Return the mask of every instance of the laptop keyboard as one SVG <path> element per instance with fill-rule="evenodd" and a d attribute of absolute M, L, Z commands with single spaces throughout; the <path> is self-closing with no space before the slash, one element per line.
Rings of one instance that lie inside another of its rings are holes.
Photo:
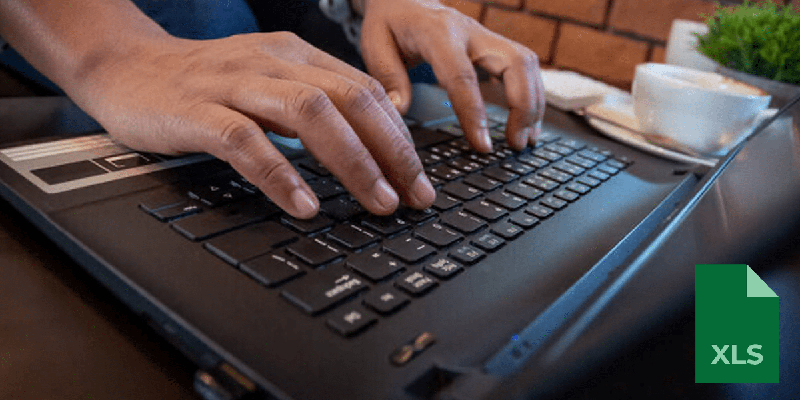
<path fill-rule="evenodd" d="M 321 214 L 310 220 L 298 220 L 284 213 L 247 181 L 232 170 L 190 185 L 188 190 L 171 189 L 152 194 L 139 204 L 141 209 L 261 284 L 268 290 L 279 291 L 280 296 L 310 316 L 320 315 L 332 330 L 346 337 L 357 335 L 378 321 L 402 310 L 408 304 L 440 286 L 456 283 L 458 276 L 508 243 L 534 230 L 539 221 L 549 218 L 607 181 L 630 164 L 629 160 L 571 138 L 544 133 L 534 148 L 516 153 L 503 143 L 501 122 L 494 122 L 491 130 L 496 149 L 488 155 L 472 152 L 457 124 L 418 136 L 418 153 L 437 192 L 435 203 L 427 210 L 399 209 L 394 215 L 383 217 L 367 214 L 326 169 L 311 158 L 292 162 L 320 199 Z"/>

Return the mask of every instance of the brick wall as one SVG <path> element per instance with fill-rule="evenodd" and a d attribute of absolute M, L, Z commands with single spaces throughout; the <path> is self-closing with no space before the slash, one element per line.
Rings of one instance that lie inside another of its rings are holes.
<path fill-rule="evenodd" d="M 544 67 L 573 70 L 629 90 L 636 64 L 646 62 L 663 62 L 666 42 L 673 19 L 686 19 L 702 21 L 700 14 L 712 14 L 720 2 L 708 0 L 441 0 L 446 4 L 479 21 L 491 30 L 524 44 L 537 53 Z M 794 3 L 800 10 L 800 0 L 776 0 L 782 3 Z M 723 5 L 742 2 L 742 0 L 722 1 Z"/>

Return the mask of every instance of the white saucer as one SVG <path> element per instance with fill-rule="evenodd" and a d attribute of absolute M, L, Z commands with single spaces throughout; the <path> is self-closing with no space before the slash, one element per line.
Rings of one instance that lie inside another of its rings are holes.
<path fill-rule="evenodd" d="M 622 96 L 606 95 L 601 102 L 585 107 L 584 116 L 589 124 L 608 137 L 657 156 L 675 161 L 703 165 L 712 167 L 717 164 L 718 158 L 691 155 L 669 149 L 647 141 L 643 136 L 633 110 L 632 98 L 628 95 Z"/>

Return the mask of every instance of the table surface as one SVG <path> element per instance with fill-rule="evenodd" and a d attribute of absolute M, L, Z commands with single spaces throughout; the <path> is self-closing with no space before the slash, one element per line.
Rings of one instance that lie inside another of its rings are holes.
<path fill-rule="evenodd" d="M 198 399 L 191 387 L 195 366 L 133 314 L 106 289 L 94 280 L 5 201 L 0 198 L 0 382 L 0 399 L 52 398 L 63 399 L 151 399 Z M 682 360 L 684 368 L 650 383 L 640 382 L 642 367 L 651 365 L 643 354 L 668 354 L 678 351 L 692 355 L 693 331 L 690 320 L 683 318 L 668 326 L 657 336 L 631 350 L 620 363 L 603 371 L 600 378 L 593 377 L 571 391 L 569 396 L 591 398 L 593 393 L 606 393 L 611 389 L 622 395 L 639 397 L 653 393 L 678 395 L 686 397 L 700 397 L 712 394 L 730 394 L 691 383 L 693 374 L 686 372 L 694 362 Z M 775 250 L 769 260 L 780 267 L 771 270 L 783 278 L 793 280 L 800 288 L 800 254 L 796 245 L 786 245 Z M 20 99 L 18 104 L 28 104 L 36 100 Z"/>

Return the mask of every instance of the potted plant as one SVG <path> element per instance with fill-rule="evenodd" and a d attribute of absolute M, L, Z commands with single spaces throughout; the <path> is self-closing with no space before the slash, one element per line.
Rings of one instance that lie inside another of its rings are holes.
<path fill-rule="evenodd" d="M 705 55 L 718 63 L 720 73 L 760 88 L 773 95 L 772 107 L 780 107 L 800 91 L 800 31 L 800 14 L 791 6 L 776 5 L 773 1 L 755 4 L 748 0 L 739 6 L 720 8 L 714 15 L 705 17 L 709 30 L 707 34 L 699 35 L 698 50 Z"/>

